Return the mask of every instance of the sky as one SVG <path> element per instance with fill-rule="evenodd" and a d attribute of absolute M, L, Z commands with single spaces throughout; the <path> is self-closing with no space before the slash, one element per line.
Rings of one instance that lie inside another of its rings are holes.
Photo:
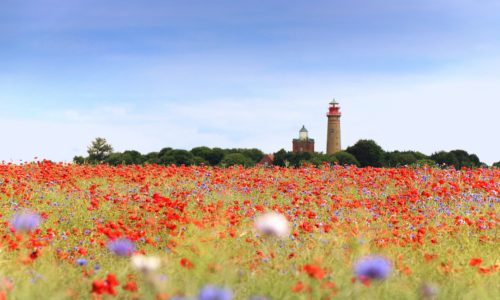
<path fill-rule="evenodd" d="M 289 151 L 303 124 L 308 129 L 310 138 L 314 138 L 316 151 L 326 151 L 326 132 L 328 104 L 334 97 L 341 105 L 342 148 L 346 148 L 360 139 L 373 139 L 385 150 L 414 150 L 429 154 L 441 150 L 462 149 L 475 154 L 487 165 L 500 160 L 500 0 L 319 0 L 315 1 L 237 0 L 141 0 L 0 0 L 0 126 L 1 130 L 0 161 L 32 161 L 35 157 L 70 162 L 75 155 L 86 155 L 87 146 L 97 137 L 105 137 L 116 151 L 135 150 L 145 153 L 168 147 L 186 149 L 201 146 L 232 148 L 258 148 L 269 154 L 283 148 Z"/>

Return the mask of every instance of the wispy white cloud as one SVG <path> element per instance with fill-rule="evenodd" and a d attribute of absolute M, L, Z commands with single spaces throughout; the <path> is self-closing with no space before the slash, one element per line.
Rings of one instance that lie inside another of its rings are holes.
<path fill-rule="evenodd" d="M 69 160 L 75 155 L 85 154 L 87 144 L 97 136 L 104 136 L 120 151 L 133 148 L 143 152 L 158 150 L 166 146 L 186 148 L 202 145 L 228 147 L 257 147 L 269 152 L 291 147 L 291 141 L 304 123 L 317 143 L 316 150 L 324 150 L 326 134 L 326 107 L 332 96 L 338 97 L 343 109 L 343 146 L 351 145 L 360 138 L 373 138 L 387 149 L 413 149 L 428 153 L 435 150 L 461 148 L 476 153 L 487 163 L 500 160 L 496 151 L 499 142 L 491 136 L 499 125 L 497 119 L 500 72 L 498 32 L 500 28 L 498 13 L 500 2 L 492 0 L 475 1 L 465 0 L 403 2 L 399 1 L 320 1 L 316 3 L 271 1 L 256 6 L 254 1 L 184 1 L 175 3 L 166 1 L 135 2 L 86 0 L 72 1 L 43 0 L 23 6 L 21 1 L 4 0 L 0 4 L 0 116 L 6 142 L 0 149 L 0 158 L 27 159 L 37 156 L 58 160 Z"/>
<path fill-rule="evenodd" d="M 355 80 L 351 78 L 304 78 L 288 76 L 273 83 L 282 93 L 275 97 L 202 99 L 188 102 L 159 102 L 155 105 L 144 107 L 137 103 L 126 103 L 94 107 L 86 109 L 66 107 L 39 116 L 37 120 L 3 119 L 0 124 L 4 128 L 11 128 L 4 139 L 13 141 L 0 149 L 0 157 L 31 159 L 36 156 L 68 161 L 75 155 L 84 155 L 88 144 L 97 136 L 104 136 L 120 151 L 135 149 L 145 153 L 167 147 L 188 149 L 202 145 L 213 147 L 256 147 L 268 152 L 291 148 L 291 139 L 296 137 L 302 124 L 308 128 L 310 136 L 316 140 L 316 151 L 324 151 L 326 135 L 326 108 L 332 96 L 338 97 L 342 107 L 343 147 L 351 145 L 361 138 L 372 138 L 387 150 L 417 150 L 428 154 L 438 150 L 464 149 L 477 154 L 484 162 L 491 163 L 500 160 L 497 150 L 500 146 L 500 142 L 494 135 L 500 124 L 497 118 L 500 75 L 494 65 L 499 66 L 498 61 L 491 61 L 487 64 L 466 67 L 471 73 L 458 72 L 460 68 L 426 76 L 382 77 L 365 75 Z"/>

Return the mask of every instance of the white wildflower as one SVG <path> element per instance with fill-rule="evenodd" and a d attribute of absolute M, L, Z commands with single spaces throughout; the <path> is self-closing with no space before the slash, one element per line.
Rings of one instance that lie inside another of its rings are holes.
<path fill-rule="evenodd" d="M 257 217 L 254 223 L 256 230 L 263 234 L 268 235 L 275 236 L 281 238 L 285 238 L 289 236 L 290 232 L 290 227 L 289 223 L 287 219 L 284 215 L 274 212 L 269 212 Z"/>
<path fill-rule="evenodd" d="M 143 272 L 146 273 L 154 271 L 159 268 L 161 262 L 159 258 L 154 256 L 134 255 L 131 258 L 131 262 L 133 267 L 138 270 Z"/>

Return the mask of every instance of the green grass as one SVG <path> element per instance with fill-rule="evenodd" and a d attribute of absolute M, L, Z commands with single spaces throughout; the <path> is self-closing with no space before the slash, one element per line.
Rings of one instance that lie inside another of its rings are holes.
<path fill-rule="evenodd" d="M 366 179 L 342 177 L 345 171 L 315 170 L 310 179 L 294 170 L 275 171 L 255 168 L 242 178 L 235 169 L 212 171 L 224 179 L 225 188 L 217 188 L 214 183 L 208 183 L 213 191 L 197 191 L 198 183 L 204 181 L 196 174 L 169 176 L 162 173 L 156 177 L 149 175 L 138 182 L 119 176 L 106 175 L 87 178 L 75 178 L 71 184 L 49 186 L 45 183 L 29 182 L 23 193 L 15 194 L 15 187 L 7 187 L 13 196 L 0 195 L 3 211 L 3 221 L 7 222 L 14 213 L 11 201 L 19 203 L 24 199 L 31 203 L 23 205 L 37 212 L 46 212 L 48 216 L 41 225 L 41 233 L 31 236 L 42 241 L 49 227 L 57 234 L 41 250 L 41 256 L 29 264 L 22 261 L 34 250 L 27 245 L 28 236 L 24 234 L 17 250 L 9 250 L 6 235 L 15 240 L 15 235 L 4 225 L 0 253 L 0 290 L 6 290 L 9 299 L 91 299 L 92 281 L 104 279 L 108 273 L 115 274 L 120 282 L 117 290 L 119 299 L 152 299 L 157 296 L 168 298 L 175 295 L 195 298 L 202 286 L 212 284 L 231 288 L 237 300 L 259 295 L 272 299 L 420 299 L 419 288 L 424 283 L 434 283 L 440 290 L 435 299 L 500 299 L 499 270 L 481 274 L 478 266 L 469 266 L 472 257 L 483 258 L 482 267 L 500 266 L 499 241 L 496 226 L 482 231 L 472 226 L 454 225 L 454 215 L 464 215 L 476 220 L 489 213 L 495 225 L 500 213 L 498 202 L 475 203 L 477 210 L 471 213 L 467 201 L 454 196 L 444 199 L 452 215 L 438 211 L 443 205 L 435 201 L 407 202 L 402 206 L 409 208 L 408 216 L 417 217 L 433 211 L 436 215 L 417 221 L 405 220 L 399 204 L 380 209 L 376 217 L 366 204 L 381 205 L 388 195 L 406 195 L 410 187 L 397 186 L 398 178 L 385 177 L 388 183 L 381 184 L 384 174 Z M 129 257 L 117 257 L 104 246 L 108 239 L 96 228 L 121 219 L 128 230 L 143 231 L 146 239 L 158 240 L 155 246 L 139 240 L 136 244 L 141 251 L 161 258 L 162 265 L 155 275 L 159 280 L 154 284 L 143 274 L 131 266 Z M 257 215 L 257 205 L 262 205 L 267 210 L 281 208 L 293 215 L 286 207 L 313 211 L 318 215 L 314 220 L 301 215 L 295 219 L 292 225 L 298 236 L 282 240 L 258 234 L 253 228 L 252 212 Z M 371 254 L 380 254 L 390 259 L 394 270 L 387 280 L 373 281 L 367 286 L 354 278 L 353 265 L 359 258 Z M 174 222 L 178 227 L 174 230 L 166 229 L 159 221 L 165 220 L 167 208 L 158 206 L 158 212 L 150 199 L 154 193 L 188 204 L 183 212 L 171 209 L 186 219 Z M 404 246 L 395 243 L 379 244 L 380 238 L 391 238 L 390 215 L 397 217 L 402 234 L 415 233 L 418 227 L 423 226 L 428 230 L 422 243 L 407 242 Z M 304 221 L 330 224 L 333 228 L 327 233 L 315 228 L 311 233 L 301 230 L 299 224 Z M 327 272 L 323 279 L 310 278 L 303 268 L 307 264 L 316 264 Z M 89 252 L 84 256 L 73 252 L 65 259 L 57 255 L 58 251 L 74 250 L 81 245 Z M 122 289 L 129 277 L 138 284 L 138 292 L 129 292 Z M 252 180 L 267 180 L 260 190 L 255 186 L 244 192 L 241 187 L 253 185 Z M 293 192 L 284 192 L 279 183 L 291 181 L 294 185 Z M 99 209 L 87 210 L 92 197 L 99 198 Z M 185 257 L 195 265 L 191 268 L 182 267 L 179 261 Z M 80 257 L 88 258 L 88 266 L 78 266 L 74 261 Z M 338 185 L 321 179 L 327 175 L 334 179 L 343 178 Z M 341 209 L 339 222 L 331 223 L 330 217 Z M 298 292 L 291 291 L 299 281 L 305 287 Z M 348 206 L 355 201 L 367 201 L 358 208 Z M 151 184 L 148 192 L 138 192 L 146 182 Z M 98 186 L 93 196 L 87 191 L 93 183 Z M 435 191 L 429 186 L 413 184 L 423 190 Z M 333 195 L 341 196 L 340 204 L 329 198 Z M 234 214 L 237 224 L 230 225 L 230 214 Z M 426 262 L 425 254 L 432 254 L 437 257 Z M 437 181 L 445 171 L 435 171 Z M 471 188 L 463 183 L 462 190 L 470 192 Z M 483 242 L 478 238 L 487 235 L 490 240 Z M 139 215 L 139 220 L 128 219 L 133 214 Z M 364 188 L 372 192 L 371 197 L 363 193 Z M 5 284 L 6 279 L 13 284 L 10 289 Z M 475 191 L 487 196 L 490 191 Z M 207 210 L 211 203 L 215 208 L 211 211 Z M 440 224 L 446 224 L 447 228 L 439 229 Z M 181 191 L 196 191 L 183 195 Z M 242 205 L 248 199 L 252 205 Z M 438 243 L 429 242 L 434 236 Z M 297 197 L 298 205 L 291 204 Z M 315 189 L 319 191 L 317 196 L 312 193 Z M 94 271 L 96 263 L 101 267 Z"/>

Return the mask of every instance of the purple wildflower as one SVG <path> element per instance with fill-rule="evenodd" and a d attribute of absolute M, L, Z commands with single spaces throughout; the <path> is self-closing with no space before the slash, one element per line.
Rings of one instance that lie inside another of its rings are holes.
<path fill-rule="evenodd" d="M 201 289 L 199 294 L 198 296 L 198 300 L 231 300 L 232 298 L 232 291 L 228 288 L 221 288 L 216 286 L 210 285 L 206 285 Z"/>
<path fill-rule="evenodd" d="M 109 242 L 107 248 L 111 251 L 117 255 L 122 256 L 127 256 L 132 254 L 135 250 L 135 246 L 133 242 L 130 239 L 126 238 L 120 238 Z"/>
<path fill-rule="evenodd" d="M 23 213 L 18 213 L 13 216 L 10 222 L 13 228 L 17 231 L 30 231 L 34 229 L 39 226 L 41 219 L 40 215 L 36 214 L 37 213 L 25 212 L 21 212 Z"/>
<path fill-rule="evenodd" d="M 392 269 L 391 262 L 387 258 L 380 256 L 366 256 L 357 262 L 354 267 L 354 270 L 358 278 L 363 279 L 383 279 L 387 278 L 390 273 Z"/>
<path fill-rule="evenodd" d="M 76 261 L 77 264 L 81 266 L 83 266 L 87 264 L 87 260 L 84 258 L 78 258 Z"/>

